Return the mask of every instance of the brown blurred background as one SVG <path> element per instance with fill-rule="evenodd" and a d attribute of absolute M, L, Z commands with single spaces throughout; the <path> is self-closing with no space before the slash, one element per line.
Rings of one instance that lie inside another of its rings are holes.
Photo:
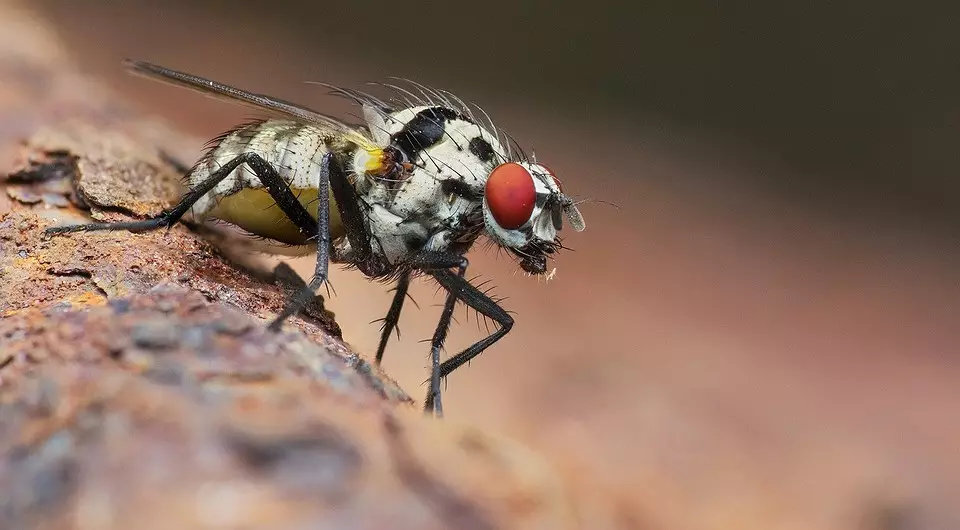
<path fill-rule="evenodd" d="M 38 16 L 51 18 L 86 70 L 104 79 L 149 111 L 163 114 L 190 133 L 211 138 L 250 112 L 122 73 L 118 60 L 129 55 L 334 112 L 353 110 L 303 80 L 318 80 L 351 86 L 393 75 L 412 78 L 482 103 L 498 123 L 558 172 L 566 188 L 579 197 L 615 202 L 619 209 L 596 201 L 582 206 L 588 229 L 565 240 L 575 250 L 558 256 L 556 280 L 546 283 L 518 274 L 511 262 L 477 250 L 471 272 L 493 280 L 518 322 L 507 339 L 449 378 L 445 401 L 450 421 L 470 421 L 506 432 L 557 454 L 571 453 L 617 487 L 654 528 L 960 528 L 960 327 L 960 180 L 960 3 L 927 3 L 925 7 L 859 1 L 802 3 L 754 2 L 735 6 L 661 2 L 287 2 L 268 8 L 266 2 L 59 2 L 33 1 Z M 387 350 L 386 369 L 419 398 L 424 390 L 429 338 L 439 311 L 434 285 L 419 285 L 401 320 L 402 339 Z M 330 303 L 352 345 L 371 354 L 390 295 L 355 272 L 333 271 L 337 295 Z M 474 319 L 462 313 L 447 345 L 450 354 L 482 336 Z M 313 266 L 303 259 L 295 264 L 306 275 Z"/>

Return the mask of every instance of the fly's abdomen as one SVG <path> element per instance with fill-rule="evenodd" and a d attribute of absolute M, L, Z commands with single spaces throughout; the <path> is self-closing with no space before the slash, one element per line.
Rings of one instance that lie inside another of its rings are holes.
<path fill-rule="evenodd" d="M 246 125 L 227 133 L 198 165 L 190 177 L 191 186 L 199 185 L 224 164 L 245 153 L 256 153 L 272 166 L 312 216 L 317 217 L 318 182 L 321 158 L 329 151 L 329 145 L 334 139 L 329 132 L 293 121 L 279 120 L 267 120 Z M 242 164 L 194 206 L 194 216 L 211 217 L 228 222 L 255 235 L 294 245 L 305 244 L 314 234 L 303 233 L 277 205 L 253 170 L 247 164 Z M 330 195 L 331 239 L 342 236 L 343 229 L 333 197 Z"/>

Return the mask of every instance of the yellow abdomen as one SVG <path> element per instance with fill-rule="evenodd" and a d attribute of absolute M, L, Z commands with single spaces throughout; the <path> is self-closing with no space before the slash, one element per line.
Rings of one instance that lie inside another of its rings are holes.
<path fill-rule="evenodd" d="M 210 216 L 233 224 L 255 235 L 275 240 L 289 245 L 304 245 L 313 234 L 303 234 L 298 228 L 284 213 L 264 188 L 246 188 L 234 194 L 221 198 L 217 207 L 211 211 Z M 316 220 L 318 189 L 292 189 L 299 201 Z M 330 191 L 330 238 L 334 240 L 344 235 L 343 225 L 333 195 Z"/>

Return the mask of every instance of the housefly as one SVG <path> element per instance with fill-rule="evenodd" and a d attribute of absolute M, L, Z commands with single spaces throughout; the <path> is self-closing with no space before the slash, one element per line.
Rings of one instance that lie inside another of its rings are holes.
<path fill-rule="evenodd" d="M 479 107 L 471 107 L 452 94 L 411 82 L 406 86 L 383 83 L 396 94 L 386 101 L 362 91 L 323 84 L 334 94 L 348 98 L 361 108 L 364 123 L 354 125 L 301 106 L 142 61 L 126 60 L 123 65 L 133 73 L 256 108 L 270 116 L 239 125 L 211 141 L 209 150 L 186 173 L 189 189 L 175 206 L 154 218 L 134 222 L 94 223 L 49 228 L 48 235 L 97 230 L 143 231 L 172 226 L 180 220 L 221 219 L 255 235 L 287 245 L 317 246 L 315 272 L 306 286 L 290 298 L 282 312 L 267 326 L 274 331 L 308 304 L 328 278 L 329 262 L 356 268 L 371 279 L 396 283 L 395 295 L 385 319 L 375 361 L 380 364 L 390 335 L 397 323 L 412 279 L 416 276 L 431 276 L 448 294 L 431 343 L 431 380 L 423 410 L 441 417 L 440 381 L 510 332 L 515 320 L 494 300 L 464 277 L 469 263 L 464 255 L 481 235 L 508 252 L 525 272 L 536 275 L 547 272 L 547 260 L 562 247 L 558 234 L 565 218 L 576 232 L 584 229 L 584 222 L 573 199 L 566 195 L 557 176 L 546 166 L 524 156 Z M 496 331 L 441 363 L 440 354 L 457 300 L 497 323 Z"/>

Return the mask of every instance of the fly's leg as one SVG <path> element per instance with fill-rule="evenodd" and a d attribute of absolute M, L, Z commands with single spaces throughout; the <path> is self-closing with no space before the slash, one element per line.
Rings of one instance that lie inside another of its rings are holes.
<path fill-rule="evenodd" d="M 328 189 L 332 192 L 352 251 L 351 258 L 362 272 L 374 275 L 382 273 L 384 264 L 374 259 L 369 235 L 355 190 L 350 183 L 339 159 L 332 153 L 325 153 L 320 164 L 317 222 L 314 229 L 317 236 L 318 249 L 314 274 L 309 283 L 295 295 L 281 313 L 268 327 L 274 331 L 279 330 L 285 320 L 303 309 L 313 298 L 317 289 L 327 281 L 331 247 L 329 225 L 329 196 Z"/>
<path fill-rule="evenodd" d="M 452 292 L 448 289 L 449 293 L 437 327 L 431 341 L 431 374 L 430 387 L 424 406 L 424 412 L 432 411 L 436 417 L 442 417 L 442 403 L 440 397 L 441 362 L 440 357 L 442 347 L 448 332 L 456 300 Z M 414 257 L 411 261 L 410 266 L 436 274 L 449 273 L 449 269 L 454 267 L 458 268 L 458 277 L 462 278 L 468 265 L 467 259 L 460 255 L 435 252 L 423 252 Z"/>
<path fill-rule="evenodd" d="M 298 313 L 316 297 L 316 290 L 328 280 L 328 271 L 330 254 L 329 189 L 332 173 L 340 172 L 343 179 L 342 169 L 332 153 L 327 152 L 321 160 L 318 183 L 317 220 L 315 230 L 317 242 L 317 253 L 314 273 L 310 281 L 294 295 L 283 310 L 267 327 L 272 331 L 279 331 L 286 319 Z"/>
<path fill-rule="evenodd" d="M 456 301 L 456 297 L 452 291 L 448 290 L 448 294 L 438 324 L 431 341 L 431 372 L 430 387 L 424 402 L 424 413 L 432 412 L 437 417 L 443 417 L 440 384 L 441 386 L 441 371 L 442 365 L 440 359 L 441 349 L 448 333 L 452 316 Z M 456 277 L 462 277 L 466 268 L 461 266 Z"/>
<path fill-rule="evenodd" d="M 371 235 L 365 223 L 365 214 L 361 210 L 361 202 L 354 187 L 349 181 L 341 163 L 338 159 L 331 157 L 330 162 L 330 188 L 334 196 L 345 232 L 346 237 L 350 244 L 351 249 L 348 261 L 356 265 L 359 270 L 368 276 L 377 277 L 388 272 L 390 265 L 374 254 L 371 245 Z"/>
<path fill-rule="evenodd" d="M 369 276 L 377 277 L 383 274 L 390 266 L 374 256 L 371 245 L 371 236 L 365 224 L 358 197 L 354 188 L 348 181 L 339 163 L 333 160 L 335 167 L 330 170 L 330 184 L 351 249 L 349 261 L 355 263 L 360 270 Z M 376 364 L 380 364 L 390 334 L 396 327 L 411 278 L 411 268 L 417 268 L 413 263 L 423 261 L 415 257 L 399 277 L 394 298 L 386 317 L 376 357 Z"/>
<path fill-rule="evenodd" d="M 406 271 L 399 277 L 395 291 L 394 297 L 389 310 L 385 318 L 380 340 L 375 361 L 378 366 L 381 363 L 389 337 L 392 332 L 396 327 L 408 290 L 411 278 L 411 272 Z"/>
<path fill-rule="evenodd" d="M 456 355 L 446 360 L 440 367 L 440 377 L 444 378 L 461 366 L 471 360 L 506 335 L 513 327 L 514 319 L 495 301 L 474 286 L 460 274 L 455 276 L 448 271 L 440 271 L 432 274 L 436 280 L 450 292 L 452 296 L 458 299 L 483 315 L 495 321 L 501 327 L 492 333 Z"/>
<path fill-rule="evenodd" d="M 443 417 L 440 386 L 441 380 L 462 365 L 468 362 L 507 334 L 513 326 L 514 319 L 492 299 L 474 286 L 464 276 L 469 263 L 466 258 L 457 254 L 427 251 L 419 253 L 407 262 L 409 267 L 428 272 L 448 293 L 442 313 L 431 342 L 431 359 L 432 363 L 430 387 L 424 403 L 424 413 L 432 413 L 438 417 Z M 488 336 L 474 344 L 460 353 L 441 363 L 440 352 L 449 330 L 455 304 L 458 299 L 498 324 L 499 328 Z"/>
<path fill-rule="evenodd" d="M 186 193 L 174 208 L 154 218 L 141 221 L 108 223 L 91 223 L 47 228 L 44 233 L 51 235 L 89 231 L 114 231 L 125 230 L 134 232 L 154 230 L 165 227 L 170 228 L 179 221 L 197 201 L 210 191 L 240 165 L 246 163 L 260 180 L 281 209 L 299 229 L 307 233 L 316 233 L 317 224 L 302 205 L 277 172 L 269 163 L 256 153 L 246 153 L 236 157 L 223 165 L 197 186 Z"/>

